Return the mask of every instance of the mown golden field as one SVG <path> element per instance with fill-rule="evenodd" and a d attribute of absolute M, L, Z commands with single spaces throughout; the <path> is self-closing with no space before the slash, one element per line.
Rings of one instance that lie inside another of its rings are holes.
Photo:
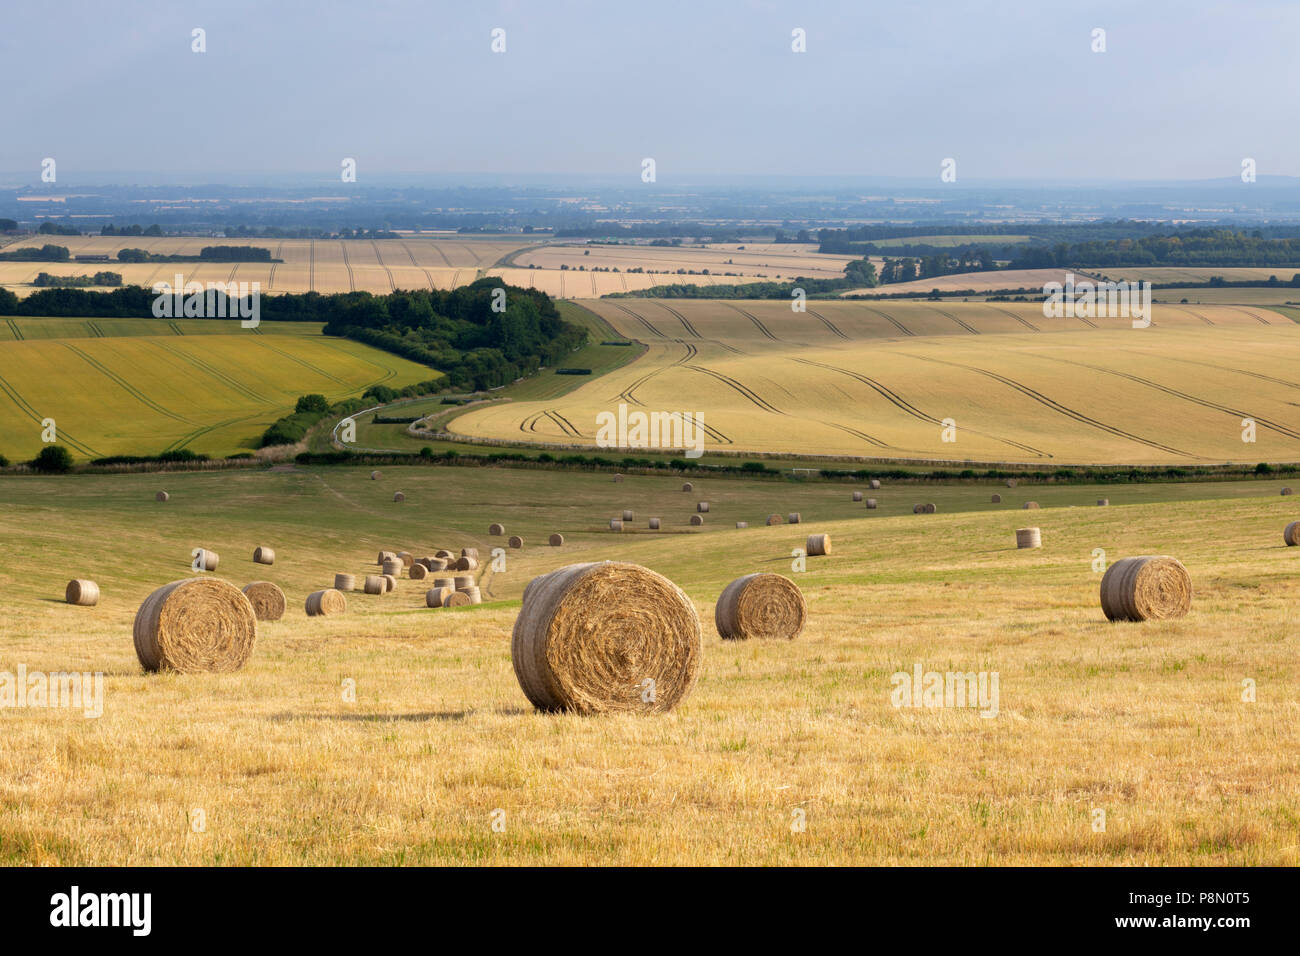
<path fill-rule="evenodd" d="M 455 436 L 595 446 L 600 416 L 625 404 L 631 411 L 689 412 L 702 418 L 705 450 L 847 456 L 905 461 L 1161 464 L 1295 460 L 1300 453 L 1300 421 L 1295 414 L 1300 391 L 1291 370 L 1300 353 L 1300 330 L 1292 319 L 1267 307 L 1155 305 L 1150 328 L 1135 329 L 1128 318 L 1044 318 L 1040 306 L 1017 303 L 810 301 L 805 314 L 776 301 L 610 299 L 581 303 L 607 321 L 618 333 L 648 345 L 645 356 L 554 400 L 504 402 L 467 412 L 448 425 Z M 1242 440 L 1250 428 L 1242 419 L 1253 420 L 1254 441 Z"/>
<path fill-rule="evenodd" d="M 361 467 L 0 480 L 0 585 L 7 597 L 0 671 L 104 671 L 103 716 L 53 709 L 0 710 L 8 745 L 0 749 L 0 858 L 10 864 L 642 864 L 1295 864 L 1300 861 L 1296 602 L 1299 549 L 1282 545 L 1281 526 L 1298 516 L 1275 482 L 1117 486 L 884 485 L 879 514 L 851 501 L 852 484 L 698 478 L 694 495 L 680 492 L 680 478 L 466 468 L 388 467 L 377 482 Z M 515 681 L 509 639 L 522 587 L 535 574 L 578 560 L 635 560 L 683 586 L 705 621 L 701 681 L 679 709 L 664 716 L 580 717 L 533 712 Z M 186 576 L 194 546 L 220 552 L 219 578 L 278 582 L 290 598 L 285 620 L 259 626 L 257 650 L 244 672 L 224 675 L 143 675 L 132 650 L 131 618 L 153 587 Z M 364 571 L 379 548 L 492 547 L 486 524 L 500 520 L 526 544 L 483 582 L 491 604 L 463 610 L 425 610 L 422 583 L 403 580 L 392 597 L 351 596 L 345 616 L 308 620 L 301 600 L 340 571 Z M 1180 620 L 1111 625 L 1099 611 L 1095 549 L 1112 561 L 1127 554 L 1170 553 L 1184 561 L 1197 589 L 1190 615 Z M 785 572 L 801 585 L 810 605 L 807 630 L 794 642 L 723 643 L 712 629 L 712 605 L 729 579 L 758 569 Z M 998 673 L 997 717 L 970 709 L 895 708 L 890 675 L 921 668 Z M 104 597 L 95 609 L 62 604 L 63 583 L 72 576 L 96 578 Z M 664 517 L 664 533 L 601 530 L 622 508 Z M 831 533 L 834 552 L 792 572 L 791 553 L 811 531 Z M 1017 552 L 1013 532 L 1029 522 L 1042 528 L 1043 548 Z M 799 509 L 804 524 L 761 527 L 763 515 Z M 685 525 L 697 498 L 713 505 L 703 529 Z M 250 563 L 255 545 L 277 549 L 273 568 Z M 937 515 L 904 514 L 914 500 L 939 503 Z M 561 549 L 541 544 L 556 529 L 567 537 Z M 355 681 L 356 703 L 343 701 L 344 681 Z"/>

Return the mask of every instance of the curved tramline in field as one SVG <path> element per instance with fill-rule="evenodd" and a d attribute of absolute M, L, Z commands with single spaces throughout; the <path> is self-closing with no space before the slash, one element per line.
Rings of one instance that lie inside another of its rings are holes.
<path fill-rule="evenodd" d="M 1300 459 L 1300 422 L 1295 419 L 1293 363 L 1300 358 L 1300 328 L 1279 313 L 1226 306 L 1155 305 L 1151 327 L 1134 329 L 1129 317 L 1049 318 L 1036 303 L 817 301 L 810 312 L 794 312 L 786 301 L 624 300 L 584 302 L 621 335 L 649 346 L 642 357 L 543 405 L 522 401 L 480 407 L 452 419 L 447 429 L 457 436 L 593 447 L 596 416 L 623 404 L 648 411 L 693 413 L 706 425 L 705 450 L 923 461 L 1153 464 Z"/>

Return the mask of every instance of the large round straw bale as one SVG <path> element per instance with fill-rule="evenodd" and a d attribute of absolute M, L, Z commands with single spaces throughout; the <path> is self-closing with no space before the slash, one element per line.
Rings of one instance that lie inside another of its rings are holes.
<path fill-rule="evenodd" d="M 1001 495 L 996 493 L 991 495 L 991 503 L 1001 503 L 1002 499 Z"/>
<path fill-rule="evenodd" d="M 725 588 L 718 600 L 715 610 L 715 622 L 718 633 L 723 639 L 773 638 L 780 639 L 793 639 L 801 633 L 806 620 L 807 606 L 800 589 L 789 578 L 773 573 L 753 573 L 734 580 Z"/>
<path fill-rule="evenodd" d="M 334 589 L 342 592 L 353 591 L 356 587 L 356 579 L 354 575 L 341 573 L 336 573 L 334 580 Z"/>
<path fill-rule="evenodd" d="M 912 509 L 914 514 L 919 514 L 924 513 L 925 505 L 923 504 L 915 504 Z"/>
<path fill-rule="evenodd" d="M 432 608 L 436 608 L 444 606 L 445 599 L 447 595 L 454 593 L 454 589 L 449 587 L 435 587 L 430 589 L 426 593 L 426 606 Z"/>
<path fill-rule="evenodd" d="M 471 603 L 476 604 L 482 603 L 481 592 L 479 586 L 470 586 L 459 591 L 470 598 Z"/>
<path fill-rule="evenodd" d="M 153 591 L 140 606 L 133 625 L 134 645 L 141 664 L 147 671 L 170 670 L 182 672 L 230 672 L 242 668 L 252 654 L 256 637 L 256 617 L 250 600 L 234 585 L 216 578 L 190 578 L 169 583 Z"/>
<path fill-rule="evenodd" d="M 770 514 L 766 520 L 766 524 L 769 526 L 784 524 L 784 517 L 779 514 Z"/>
<path fill-rule="evenodd" d="M 455 607 L 468 606 L 474 603 L 473 599 L 468 593 L 461 591 L 454 591 L 445 595 L 443 607 Z"/>
<path fill-rule="evenodd" d="M 1016 529 L 1016 542 L 1019 549 L 1037 548 L 1041 547 L 1041 534 L 1040 529 L 1036 527 L 1030 528 Z"/>
<path fill-rule="evenodd" d="M 504 535 L 504 526 L 499 523 L 492 523 L 489 527 L 488 532 L 490 536 L 500 536 Z"/>
<path fill-rule="evenodd" d="M 621 519 L 609 519 L 609 530 L 614 531 L 619 531 L 623 530 L 623 523 Z"/>
<path fill-rule="evenodd" d="M 622 513 L 622 520 L 625 522 L 630 522 L 634 520 L 634 511 L 625 509 Z"/>
<path fill-rule="evenodd" d="M 827 555 L 831 553 L 832 547 L 830 535 L 824 534 L 814 534 L 807 536 L 805 550 L 807 555 L 812 556 Z"/>
<path fill-rule="evenodd" d="M 558 533 L 554 533 L 549 536 L 548 541 L 549 545 L 555 547 L 562 546 L 564 543 L 563 535 Z"/>
<path fill-rule="evenodd" d="M 933 514 L 937 512 L 937 505 L 934 503 L 927 503 L 923 505 L 923 513 L 929 514 Z"/>
<path fill-rule="evenodd" d="M 385 586 L 385 593 L 391 593 L 396 589 L 397 583 L 397 576 L 390 574 L 384 574 L 382 576 Z"/>
<path fill-rule="evenodd" d="M 479 549 L 472 547 L 468 547 L 466 548 L 462 548 L 460 553 L 461 557 L 469 557 L 474 559 L 477 561 L 480 557 Z"/>
<path fill-rule="evenodd" d="M 1017 480 L 1013 478 L 1010 478 L 1005 480 L 1005 486 L 1008 488 L 1015 488 L 1017 485 Z"/>
<path fill-rule="evenodd" d="M 701 526 L 705 523 L 701 514 L 695 514 L 690 517 L 690 525 L 695 526 Z"/>
<path fill-rule="evenodd" d="M 465 556 L 459 559 L 454 566 L 454 570 L 467 571 L 477 570 L 478 566 L 478 561 L 475 557 Z"/>
<path fill-rule="evenodd" d="M 400 551 L 396 553 L 396 558 L 401 561 L 404 568 L 410 568 L 414 562 L 414 557 L 408 552 L 404 551 Z"/>
<path fill-rule="evenodd" d="M 612 480 L 615 482 L 621 482 L 624 480 L 624 476 L 621 474 L 615 474 Z"/>
<path fill-rule="evenodd" d="M 442 588 L 444 587 L 455 591 L 455 581 L 454 577 L 438 577 L 433 580 L 433 588 Z"/>
<path fill-rule="evenodd" d="M 207 571 L 215 571 L 219 563 L 219 557 L 218 553 L 209 549 L 198 549 L 200 553 L 196 556 L 192 556 L 192 567 Z"/>
<path fill-rule="evenodd" d="M 1284 530 L 1284 541 L 1289 546 L 1293 546 L 1300 545 L 1300 521 L 1293 521 L 1286 526 Z"/>
<path fill-rule="evenodd" d="M 873 498 L 867 498 L 865 504 L 865 508 L 873 510 L 878 508 L 878 503 L 877 499 Z"/>
<path fill-rule="evenodd" d="M 67 603 L 79 606 L 93 606 L 98 603 L 100 591 L 96 582 L 86 579 L 74 579 L 69 581 L 65 589 L 65 599 Z"/>
<path fill-rule="evenodd" d="M 738 529 L 744 529 L 748 527 L 747 522 L 743 521 L 737 521 L 734 526 Z"/>
<path fill-rule="evenodd" d="M 651 530 L 660 530 L 661 526 L 661 519 L 658 517 L 649 518 L 648 527 Z"/>
<path fill-rule="evenodd" d="M 475 586 L 475 578 L 471 575 L 456 575 L 453 580 L 453 586 L 455 590 L 462 590 L 466 588 Z"/>
<path fill-rule="evenodd" d="M 242 590 L 251 603 L 257 621 L 277 621 L 283 617 L 286 607 L 286 600 L 283 592 L 274 582 L 256 581 L 245 586 Z"/>
<path fill-rule="evenodd" d="M 404 568 L 403 562 L 399 558 L 383 561 L 382 569 L 382 573 L 388 575 L 390 574 L 395 576 L 401 573 Z"/>
<path fill-rule="evenodd" d="M 797 512 L 793 512 L 786 515 L 787 522 L 792 524 L 801 523 L 801 514 Z"/>
<path fill-rule="evenodd" d="M 1121 559 L 1107 569 L 1101 581 L 1100 594 L 1102 609 L 1109 620 L 1137 621 L 1181 617 L 1189 611 L 1192 597 L 1192 582 L 1186 569 L 1177 559 L 1166 556 L 1141 556 Z"/>
<path fill-rule="evenodd" d="M 508 540 L 508 546 L 513 549 L 519 549 L 523 547 L 524 542 L 521 536 L 516 535 L 510 537 Z"/>
<path fill-rule="evenodd" d="M 1109 498 L 1102 498 L 1097 500 L 1097 506 L 1109 506 Z"/>
<path fill-rule="evenodd" d="M 1282 487 L 1280 494 L 1284 496 L 1292 495 L 1294 493 L 1290 487 Z"/>
<path fill-rule="evenodd" d="M 710 509 L 710 504 L 706 501 L 697 502 L 697 513 L 708 513 Z"/>
<path fill-rule="evenodd" d="M 387 561 L 391 561 L 396 560 L 397 556 L 395 552 L 389 551 L 380 551 L 376 563 L 381 566 Z"/>
<path fill-rule="evenodd" d="M 871 479 L 869 483 L 869 487 L 873 490 L 878 490 L 881 488 L 881 484 L 880 480 L 876 479 Z"/>
<path fill-rule="evenodd" d="M 386 585 L 384 575 L 367 575 L 364 580 L 364 593 L 372 595 L 378 595 L 386 593 Z"/>
<path fill-rule="evenodd" d="M 345 612 L 347 607 L 346 597 L 338 589 L 326 589 L 309 594 L 305 603 L 306 612 L 308 616 L 326 616 Z"/>
<path fill-rule="evenodd" d="M 1035 501 L 1029 501 L 1024 504 L 1023 508 L 1026 510 L 1037 510 L 1040 508 L 1039 504 Z"/>
<path fill-rule="evenodd" d="M 574 564 L 534 579 L 525 588 L 522 605 L 512 633 L 512 660 L 518 681 L 529 701 L 541 710 L 569 710 L 580 713 L 670 711 L 688 695 L 697 677 L 701 659 L 701 627 L 694 605 L 671 581 L 641 566 L 620 562 Z"/>
<path fill-rule="evenodd" d="M 381 472 L 377 470 L 370 472 L 370 480 L 378 480 L 381 476 Z"/>
<path fill-rule="evenodd" d="M 275 558 L 275 553 L 273 549 L 263 546 L 258 546 L 253 553 L 253 562 L 265 565 L 270 565 L 274 564 Z"/>
<path fill-rule="evenodd" d="M 169 500 L 169 493 L 165 491 L 160 491 L 156 493 L 156 500 L 160 502 L 165 502 Z"/>
<path fill-rule="evenodd" d="M 393 501 L 397 503 L 405 502 L 405 495 L 400 491 L 394 493 Z"/>
<path fill-rule="evenodd" d="M 693 483 L 689 482 L 684 482 L 681 488 L 682 492 L 692 492 L 694 489 Z"/>
<path fill-rule="evenodd" d="M 409 578 L 413 580 L 424 580 L 428 574 L 428 570 L 421 564 L 413 564 L 408 572 Z"/>
<path fill-rule="evenodd" d="M 863 500 L 863 493 L 860 491 L 852 491 L 852 500 L 855 502 L 859 502 Z"/>
<path fill-rule="evenodd" d="M 446 559 L 450 559 L 456 557 L 454 552 L 444 549 L 440 549 L 435 552 L 435 558 Z"/>

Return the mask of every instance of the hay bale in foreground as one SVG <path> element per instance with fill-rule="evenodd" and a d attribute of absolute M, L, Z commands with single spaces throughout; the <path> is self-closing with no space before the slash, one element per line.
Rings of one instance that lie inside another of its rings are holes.
<path fill-rule="evenodd" d="M 459 607 L 468 606 L 474 603 L 471 596 L 467 593 L 462 591 L 452 591 L 444 597 L 443 607 Z"/>
<path fill-rule="evenodd" d="M 504 536 L 504 526 L 499 523 L 491 523 L 488 529 L 488 534 L 491 536 Z"/>
<path fill-rule="evenodd" d="M 564 539 L 562 534 L 556 533 L 552 533 L 549 537 L 548 542 L 549 546 L 557 547 L 564 545 Z"/>
<path fill-rule="evenodd" d="M 697 502 L 697 513 L 708 513 L 710 509 L 710 503 L 706 501 Z"/>
<path fill-rule="evenodd" d="M 748 528 L 748 523 L 744 521 L 737 521 L 734 526 L 738 529 L 743 529 Z"/>
<path fill-rule="evenodd" d="M 1040 508 L 1039 504 L 1035 501 L 1028 501 L 1022 506 L 1026 510 L 1037 510 Z"/>
<path fill-rule="evenodd" d="M 609 530 L 614 531 L 619 531 L 623 530 L 623 523 L 621 519 L 609 519 Z"/>
<path fill-rule="evenodd" d="M 1282 487 L 1280 494 L 1284 496 L 1292 495 L 1294 493 L 1290 487 Z"/>
<path fill-rule="evenodd" d="M 465 571 L 472 571 L 478 569 L 478 562 L 477 558 L 469 556 L 463 556 L 458 560 L 454 566 L 454 570 Z"/>
<path fill-rule="evenodd" d="M 308 616 L 327 616 L 346 612 L 347 606 L 346 597 L 337 589 L 326 589 L 309 594 L 305 603 L 305 609 Z"/>
<path fill-rule="evenodd" d="M 404 568 L 410 568 L 414 562 L 414 557 L 408 552 L 404 551 L 400 551 L 396 553 L 396 558 L 401 561 Z"/>
<path fill-rule="evenodd" d="M 446 587 L 436 587 L 429 589 L 426 593 L 426 606 L 432 608 L 444 607 L 446 597 L 454 592 L 454 588 Z"/>
<path fill-rule="evenodd" d="M 481 604 L 482 600 L 480 588 L 477 585 L 461 589 L 457 592 L 463 594 L 469 598 L 471 604 Z"/>
<path fill-rule="evenodd" d="M 621 474 L 615 474 L 612 480 L 615 482 L 621 482 L 624 480 L 624 476 Z"/>
<path fill-rule="evenodd" d="M 689 482 L 684 482 L 681 488 L 682 492 L 692 492 L 694 489 L 693 483 Z"/>
<path fill-rule="evenodd" d="M 249 600 L 258 621 L 279 621 L 286 611 L 286 599 L 282 590 L 274 582 L 256 581 L 245 586 L 242 591 Z"/>
<path fill-rule="evenodd" d="M 868 509 L 873 510 L 878 508 L 878 503 L 877 499 L 873 498 L 867 498 L 866 500 L 865 507 Z"/>
<path fill-rule="evenodd" d="M 913 514 L 919 514 L 924 513 L 925 506 L 922 504 L 915 504 L 912 510 Z"/>
<path fill-rule="evenodd" d="M 398 576 L 405 567 L 401 560 L 397 558 L 384 561 L 382 567 L 382 574 Z"/>
<path fill-rule="evenodd" d="M 700 669 L 702 641 L 700 621 L 692 603 L 671 581 L 643 567 L 621 561 L 572 565 L 536 578 L 527 585 L 512 636 L 512 662 L 522 690 L 533 705 L 542 710 L 567 710 L 583 714 L 614 712 L 669 712 L 691 691 Z"/>
<path fill-rule="evenodd" d="M 779 514 L 770 514 L 766 520 L 766 524 L 769 526 L 784 524 L 784 517 Z"/>
<path fill-rule="evenodd" d="M 165 502 L 169 500 L 169 494 L 165 491 L 160 491 L 156 493 L 156 501 Z"/>
<path fill-rule="evenodd" d="M 807 537 L 805 551 L 808 556 L 816 556 L 829 555 L 832 550 L 831 540 L 829 534 L 812 534 Z"/>
<path fill-rule="evenodd" d="M 1005 484 L 1006 488 L 1015 488 L 1017 485 L 1017 480 L 1012 478 L 1010 479 L 1006 479 Z"/>
<path fill-rule="evenodd" d="M 476 583 L 475 578 L 471 575 L 458 575 L 453 578 L 452 586 L 454 590 L 464 590 L 465 588 L 474 587 Z"/>
<path fill-rule="evenodd" d="M 68 582 L 65 589 L 65 599 L 68 604 L 80 606 L 95 606 L 98 602 L 100 594 L 98 586 L 94 581 L 86 579 L 73 579 Z"/>
<path fill-rule="evenodd" d="M 734 580 L 723 590 L 715 608 L 715 625 L 721 638 L 743 640 L 752 638 L 793 639 L 801 633 L 806 622 L 807 604 L 799 588 L 789 578 L 773 573 L 753 573 Z"/>
<path fill-rule="evenodd" d="M 404 494 L 400 491 L 394 493 L 393 500 L 394 502 L 399 503 L 404 502 L 406 499 Z"/>
<path fill-rule="evenodd" d="M 1041 547 L 1041 534 L 1040 529 L 1036 527 L 1029 528 L 1017 529 L 1015 533 L 1016 537 L 1017 548 L 1022 549 Z"/>
<path fill-rule="evenodd" d="M 356 581 L 355 576 L 350 574 L 336 573 L 334 580 L 334 589 L 343 592 L 356 590 Z"/>
<path fill-rule="evenodd" d="M 1109 506 L 1109 498 L 1101 498 L 1096 501 L 1097 506 Z"/>
<path fill-rule="evenodd" d="M 428 570 L 423 564 L 414 564 L 408 571 L 409 578 L 413 580 L 422 580 L 426 578 L 428 574 Z"/>
<path fill-rule="evenodd" d="M 384 575 L 367 575 L 364 580 L 364 593 L 371 595 L 378 595 L 386 593 L 387 589 Z"/>
<path fill-rule="evenodd" d="M 998 504 L 996 503 L 1001 503 L 1002 499 L 1001 495 L 994 493 L 991 497 L 991 503 Z"/>
<path fill-rule="evenodd" d="M 252 557 L 253 562 L 265 565 L 273 565 L 275 560 L 275 553 L 273 549 L 263 546 L 258 546 L 255 550 Z"/>
<path fill-rule="evenodd" d="M 447 560 L 457 557 L 453 552 L 445 549 L 440 549 L 435 552 L 435 558 Z"/>
<path fill-rule="evenodd" d="M 927 503 L 923 505 L 923 512 L 927 514 L 933 514 L 937 512 L 937 505 L 934 503 Z"/>
<path fill-rule="evenodd" d="M 863 499 L 863 493 L 860 491 L 852 491 L 852 500 L 855 502 L 861 502 Z"/>
<path fill-rule="evenodd" d="M 881 488 L 881 484 L 880 480 L 876 479 L 871 479 L 869 483 L 869 487 L 873 490 L 878 490 Z"/>
<path fill-rule="evenodd" d="M 787 515 L 786 519 L 788 523 L 793 524 L 801 523 L 801 514 L 797 512 L 792 512 Z"/>
<path fill-rule="evenodd" d="M 382 575 L 385 587 L 384 593 L 390 593 L 396 589 L 397 581 L 397 576 L 389 574 Z"/>
<path fill-rule="evenodd" d="M 1286 526 L 1284 530 L 1284 540 L 1287 546 L 1295 546 L 1300 545 L 1300 521 L 1293 521 Z"/>
<path fill-rule="evenodd" d="M 200 553 L 196 556 L 193 556 L 191 566 L 196 569 L 207 571 L 215 571 L 219 563 L 219 555 L 214 551 L 207 549 L 197 549 Z"/>
<path fill-rule="evenodd" d="M 649 518 L 648 527 L 651 530 L 660 530 L 661 526 L 661 519 L 658 517 Z"/>
<path fill-rule="evenodd" d="M 169 583 L 153 591 L 138 608 L 133 627 L 133 637 L 138 659 L 146 671 L 171 670 L 181 672 L 231 672 L 241 669 L 252 654 L 256 638 L 256 617 L 250 600 L 234 585 L 216 578 L 190 578 Z"/>
<path fill-rule="evenodd" d="M 478 548 L 468 547 L 466 548 L 462 548 L 460 553 L 461 557 L 468 557 L 473 558 L 476 562 L 480 557 Z"/>
<path fill-rule="evenodd" d="M 634 520 L 634 511 L 625 509 L 622 513 L 622 520 L 625 522 L 630 522 Z"/>
<path fill-rule="evenodd" d="M 455 581 L 454 577 L 438 577 L 433 580 L 433 588 L 442 588 L 444 587 L 455 591 Z"/>
<path fill-rule="evenodd" d="M 393 561 L 397 559 L 396 553 L 391 551 L 380 551 L 377 560 L 376 564 L 382 566 L 387 561 Z"/>
<path fill-rule="evenodd" d="M 695 514 L 690 517 L 690 526 L 701 526 L 705 523 L 701 514 Z"/>
<path fill-rule="evenodd" d="M 517 535 L 515 536 L 511 536 L 508 540 L 508 546 L 513 549 L 521 549 L 524 543 L 522 537 Z"/>
<path fill-rule="evenodd" d="M 370 473 L 371 480 L 378 480 L 381 476 L 381 472 L 376 470 Z"/>
<path fill-rule="evenodd" d="M 1129 621 L 1158 620 L 1184 616 L 1191 609 L 1192 583 L 1186 568 L 1172 556 L 1140 556 L 1120 559 L 1107 569 L 1101 581 L 1100 596 L 1102 609 L 1108 619 Z"/>

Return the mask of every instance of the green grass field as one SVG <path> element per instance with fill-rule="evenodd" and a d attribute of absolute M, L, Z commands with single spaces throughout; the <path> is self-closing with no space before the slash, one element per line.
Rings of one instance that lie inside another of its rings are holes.
<path fill-rule="evenodd" d="M 0 671 L 102 670 L 106 688 L 102 718 L 52 708 L 5 711 L 8 745 L 0 750 L 0 859 L 11 864 L 647 864 L 1298 864 L 1295 602 L 1298 549 L 1283 546 L 1281 528 L 1298 514 L 1275 482 L 1109 487 L 889 486 L 876 513 L 850 501 L 851 484 L 696 479 L 696 493 L 682 494 L 679 478 L 413 466 L 386 468 L 377 482 L 362 467 L 0 479 L 5 615 Z M 635 561 L 667 575 L 687 591 L 704 620 L 704 666 L 698 687 L 677 711 L 660 717 L 585 718 L 534 713 L 515 682 L 508 641 L 523 585 L 534 575 L 571 562 L 608 558 Z M 129 630 L 138 604 L 157 585 L 189 575 L 190 550 L 200 545 L 221 553 L 218 575 L 236 584 L 271 579 L 289 596 L 285 620 L 260 626 L 256 654 L 243 672 L 227 675 L 143 675 Z M 489 604 L 459 611 L 423 608 L 424 583 L 404 580 L 391 597 L 350 596 L 346 615 L 308 620 L 301 601 L 340 571 L 367 572 L 378 549 L 503 545 L 485 531 L 497 519 L 526 543 L 482 579 Z M 1128 554 L 1173 553 L 1190 569 L 1196 591 L 1191 615 L 1174 621 L 1110 625 L 1098 609 L 1095 549 L 1112 561 Z M 808 629 L 795 642 L 722 642 L 712 628 L 712 605 L 729 579 L 760 569 L 789 574 L 809 599 Z M 999 714 L 893 707 L 891 674 L 922 667 L 998 672 Z M 664 533 L 608 533 L 604 520 L 626 508 L 664 518 Z M 97 579 L 104 597 L 95 609 L 63 604 L 63 583 L 72 576 Z M 791 552 L 813 531 L 831 533 L 834 551 L 794 573 Z M 1029 523 L 1042 528 L 1044 548 L 1017 552 L 1013 531 Z M 798 510 L 803 524 L 762 527 L 765 514 Z M 696 499 L 713 505 L 703 529 L 686 526 Z M 256 545 L 277 549 L 273 568 L 250 563 Z M 940 504 L 935 516 L 899 513 L 922 499 Z M 551 530 L 565 533 L 563 548 L 542 545 Z M 1257 701 L 1241 700 L 1245 679 L 1257 683 Z M 505 811 L 505 832 L 491 829 L 495 810 Z M 1093 830 L 1095 810 L 1106 811 L 1106 831 Z M 792 831 L 794 811 L 804 811 L 806 831 Z M 355 680 L 355 704 L 340 692 Z"/>

